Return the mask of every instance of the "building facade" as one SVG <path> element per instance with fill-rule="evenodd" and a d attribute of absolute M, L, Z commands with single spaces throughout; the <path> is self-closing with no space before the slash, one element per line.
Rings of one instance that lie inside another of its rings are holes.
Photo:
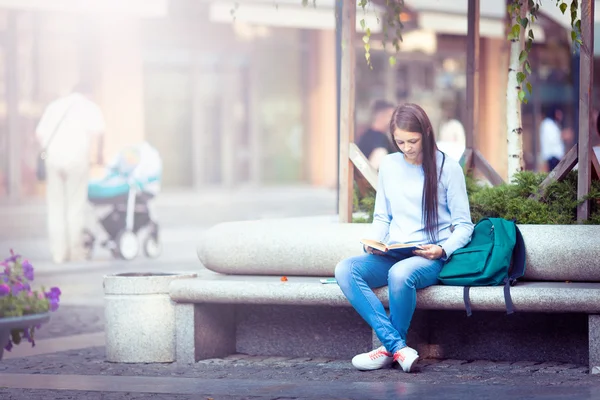
<path fill-rule="evenodd" d="M 103 1 L 55 0 L 50 6 L 43 0 L 0 0 L 0 143 L 0 198 L 23 198 L 41 196 L 45 187 L 35 180 L 36 145 L 33 132 L 45 106 L 83 79 L 95 83 L 95 97 L 106 117 L 105 159 L 109 158 L 123 147 L 146 139 L 160 151 L 164 162 L 164 187 L 200 190 L 210 186 L 235 187 L 241 185 L 304 184 L 336 188 L 338 159 L 337 134 L 335 1 L 320 0 L 317 8 L 302 8 L 300 0 L 280 0 L 275 8 L 271 1 L 251 0 L 238 2 L 185 0 Z M 396 65 L 390 66 L 374 15 L 363 16 L 373 29 L 372 70 L 365 64 L 362 45 L 357 50 L 356 81 L 356 136 L 368 125 L 369 105 L 382 97 L 394 102 L 413 101 L 423 105 L 437 130 L 442 120 L 442 102 L 454 104 L 454 117 L 464 122 L 466 73 L 466 13 L 437 8 L 431 1 L 407 1 L 404 41 Z M 482 10 L 479 131 L 476 146 L 503 177 L 506 173 L 505 109 L 507 51 L 501 12 Z M 573 114 L 573 60 L 565 28 L 551 19 L 545 19 L 536 30 L 536 47 L 532 62 L 535 72 L 535 96 L 524 108 L 525 148 L 528 167 L 536 169 L 537 133 L 543 105 L 561 99 L 567 112 Z M 356 36 L 363 36 L 359 25 Z"/>

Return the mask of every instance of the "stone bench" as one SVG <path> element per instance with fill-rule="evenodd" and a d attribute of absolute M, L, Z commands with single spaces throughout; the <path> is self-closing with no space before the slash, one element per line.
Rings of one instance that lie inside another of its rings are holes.
<path fill-rule="evenodd" d="M 250 221 L 219 224 L 207 231 L 198 247 L 198 255 L 205 267 L 214 272 L 201 278 L 173 281 L 169 289 L 171 299 L 176 303 L 177 361 L 187 363 L 237 352 L 264 356 L 349 357 L 379 345 L 370 328 L 350 306 L 337 285 L 321 285 L 319 278 L 333 276 L 335 266 L 341 259 L 361 253 L 360 238 L 368 236 L 370 226 L 363 224 L 339 224 L 328 218 Z M 525 279 L 510 290 L 517 313 L 506 316 L 502 287 L 471 288 L 473 317 L 465 317 L 462 287 L 437 285 L 417 292 L 417 307 L 407 341 L 419 350 L 423 357 L 520 361 L 556 361 L 590 365 L 590 369 L 600 365 L 600 300 L 600 227 L 587 225 L 566 226 L 546 225 L 520 225 L 527 248 L 527 269 Z M 387 287 L 375 291 L 387 307 Z"/>

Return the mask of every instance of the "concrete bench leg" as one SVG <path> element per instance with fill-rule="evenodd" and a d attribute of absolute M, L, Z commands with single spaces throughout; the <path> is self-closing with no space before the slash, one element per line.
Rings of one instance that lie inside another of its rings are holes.
<path fill-rule="evenodd" d="M 176 330 L 176 362 L 186 364 L 191 364 L 204 359 L 223 357 L 235 353 L 236 349 L 236 335 L 235 312 L 234 307 L 230 305 L 206 304 L 177 304 L 175 312 Z"/>
<path fill-rule="evenodd" d="M 589 340 L 589 370 L 591 374 L 600 374 L 600 315 L 589 315 L 588 318 Z"/>

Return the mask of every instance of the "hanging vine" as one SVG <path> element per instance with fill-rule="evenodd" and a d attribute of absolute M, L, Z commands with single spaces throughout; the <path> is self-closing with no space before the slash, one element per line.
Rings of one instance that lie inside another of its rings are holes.
<path fill-rule="evenodd" d="M 518 0 L 514 0 L 507 5 L 508 21 L 509 25 L 515 22 L 510 28 L 507 40 L 512 42 L 516 42 L 520 40 L 522 29 L 525 34 L 525 44 L 524 48 L 519 55 L 519 61 L 520 67 L 517 73 L 517 81 L 520 86 L 518 93 L 518 97 L 520 101 L 527 103 L 527 95 L 532 93 L 532 86 L 529 80 L 532 70 L 529 60 L 529 56 L 534 40 L 533 24 L 538 18 L 541 4 L 541 0 L 530 0 L 524 1 Z M 579 0 L 572 0 L 568 6 L 565 0 L 555 0 L 557 6 L 564 15 L 569 7 L 572 28 L 571 37 L 576 49 L 582 44 L 581 37 L 581 21 L 578 17 Z M 523 7 L 527 8 L 523 13 Z"/>

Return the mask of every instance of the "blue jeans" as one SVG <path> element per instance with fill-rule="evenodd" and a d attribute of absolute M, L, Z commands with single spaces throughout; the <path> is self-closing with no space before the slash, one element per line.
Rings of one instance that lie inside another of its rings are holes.
<path fill-rule="evenodd" d="M 438 275 L 442 268 L 443 262 L 439 260 L 430 260 L 417 256 L 413 256 L 403 259 L 398 259 L 387 256 L 366 254 L 342 260 L 336 267 L 335 276 L 342 291 L 352 305 L 361 316 L 373 329 L 381 342 L 389 352 L 394 353 L 406 346 L 406 336 L 416 305 L 416 290 L 436 284 L 438 280 Z M 390 317 L 383 306 L 372 290 L 388 285 Z"/>

